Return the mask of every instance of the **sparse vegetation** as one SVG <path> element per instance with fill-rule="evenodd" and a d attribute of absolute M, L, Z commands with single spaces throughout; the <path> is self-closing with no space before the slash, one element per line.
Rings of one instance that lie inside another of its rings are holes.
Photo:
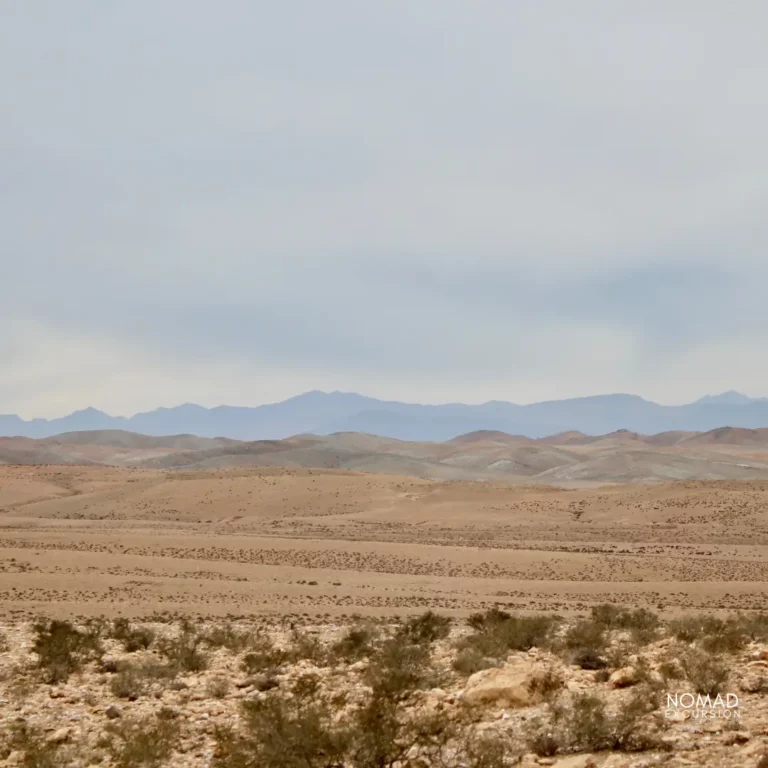
<path fill-rule="evenodd" d="M 66 681 L 71 674 L 81 669 L 86 662 L 99 656 L 102 652 L 98 634 L 92 631 L 78 629 L 69 622 L 57 620 L 46 621 L 38 621 L 34 626 L 35 637 L 33 651 L 38 656 L 38 666 L 43 672 L 46 682 L 57 683 Z"/>
<path fill-rule="evenodd" d="M 215 714 L 207 739 L 215 737 L 215 768 L 389 768 L 396 764 L 462 765 L 468 768 L 508 768 L 526 749 L 543 758 L 581 752 L 664 750 L 659 694 L 669 688 L 713 696 L 725 692 L 735 657 L 711 653 L 712 638 L 760 636 L 764 622 L 758 615 L 721 620 L 693 616 L 663 625 L 653 613 L 596 605 L 588 617 L 565 622 L 553 616 L 520 617 L 495 609 L 470 617 L 471 633 L 453 644 L 443 642 L 451 633 L 452 623 L 430 611 L 386 629 L 359 618 L 341 633 L 292 620 L 263 629 L 236 629 L 231 623 L 171 623 L 150 638 L 141 622 L 37 622 L 32 628 L 31 649 L 38 664 L 27 673 L 17 658 L 0 660 L 0 694 L 8 695 L 19 681 L 28 678 L 33 690 L 40 690 L 41 679 L 53 683 L 81 671 L 91 687 L 82 697 L 89 707 L 100 706 L 98 685 L 113 705 L 99 737 L 89 741 L 89 760 L 119 768 L 165 766 L 175 748 L 189 752 L 193 730 L 186 706 L 208 699 Z M 32 722 L 17 722 L 0 741 L 0 760 L 14 752 L 22 768 L 52 768 L 66 763 L 75 748 L 72 728 L 55 735 Z M 513 680 L 522 668 L 528 695 L 520 694 L 527 716 L 508 726 L 487 715 L 496 711 L 491 698 L 470 700 L 471 686 L 495 685 L 494 672 L 468 684 L 466 676 L 500 662 L 509 666 L 498 678 L 505 686 L 508 669 Z M 740 691 L 756 695 L 764 689 L 760 662 L 736 675 Z M 655 646 L 639 648 L 634 631 L 677 638 Z M 103 654 L 100 635 L 120 642 L 127 654 Z M 168 705 L 138 720 L 133 713 L 159 706 L 156 697 Z M 596 673 L 588 676 L 568 666 L 575 663 Z M 734 723 L 727 728 L 732 738 L 743 738 Z M 610 675 L 620 664 L 627 681 Z M 50 698 L 66 701 L 67 688 Z M 218 649 L 208 665 L 207 650 Z M 239 665 L 245 674 L 228 674 Z"/>
<path fill-rule="evenodd" d="M 354 662 L 373 653 L 374 649 L 374 644 L 378 636 L 378 634 L 373 627 L 364 625 L 357 625 L 347 629 L 342 638 L 331 647 L 331 655 L 349 662 Z"/>
<path fill-rule="evenodd" d="M 170 663 L 178 669 L 188 672 L 198 672 L 207 668 L 208 664 L 207 656 L 201 649 L 204 637 L 195 630 L 190 622 L 182 622 L 178 635 L 171 638 L 165 638 L 158 640 L 157 644 L 159 652 L 168 659 Z"/>
<path fill-rule="evenodd" d="M 524 651 L 533 647 L 546 648 L 551 644 L 555 628 L 559 623 L 559 618 L 551 616 L 513 616 L 496 608 L 492 608 L 483 614 L 477 613 L 470 616 L 468 622 L 475 632 L 459 641 L 458 648 L 461 659 L 457 661 L 457 670 L 467 673 L 495 665 L 511 651 Z"/>
<path fill-rule="evenodd" d="M 16 752 L 19 757 L 17 764 L 24 768 L 57 768 L 61 765 L 60 758 L 60 744 L 47 740 L 41 728 L 30 725 L 26 720 L 14 722 L 11 726 L 9 732 L 0 737 L 0 760 L 7 758 L 12 752 Z"/>
<path fill-rule="evenodd" d="M 680 662 L 686 677 L 692 684 L 696 692 L 705 695 L 715 695 L 722 692 L 729 676 L 729 668 L 719 658 L 699 649 L 691 648 L 681 656 Z"/>
<path fill-rule="evenodd" d="M 111 637 L 122 642 L 126 652 L 132 652 L 149 649 L 155 639 L 155 633 L 151 628 L 145 627 L 133 627 L 127 618 L 119 618 L 114 620 L 111 630 Z"/>
<path fill-rule="evenodd" d="M 105 744 L 107 751 L 117 768 L 133 768 L 138 765 L 147 768 L 155 768 L 162 765 L 172 754 L 180 735 L 180 727 L 175 718 L 158 714 L 157 716 L 122 720 L 107 727 Z"/>

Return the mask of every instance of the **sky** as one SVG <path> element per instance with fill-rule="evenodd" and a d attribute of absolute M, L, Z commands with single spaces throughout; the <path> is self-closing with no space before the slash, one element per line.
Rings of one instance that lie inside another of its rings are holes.
<path fill-rule="evenodd" d="M 768 46 L 768 5 L 760 0 L 579 0 L 388 0 L 379 4 L 348 0 L 151 0 L 3 0 L 0 17 L 0 413 L 52 417 L 92 405 L 118 416 L 181 403 L 256 405 L 317 388 L 418 402 L 507 400 L 520 403 L 612 392 L 629 392 L 672 404 L 731 389 L 768 396 L 768 215 Z"/>

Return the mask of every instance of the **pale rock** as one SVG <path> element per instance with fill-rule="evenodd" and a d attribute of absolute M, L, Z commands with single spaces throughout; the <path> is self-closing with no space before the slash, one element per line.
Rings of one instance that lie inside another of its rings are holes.
<path fill-rule="evenodd" d="M 631 666 L 618 669 L 609 676 L 609 683 L 615 688 L 622 688 L 636 685 L 639 681 L 639 675 L 637 669 Z"/>
<path fill-rule="evenodd" d="M 532 670 L 530 666 L 517 663 L 498 668 L 483 670 L 474 674 L 468 679 L 462 698 L 469 705 L 474 706 L 488 704 L 493 704 L 510 708 L 517 708 L 529 706 L 532 702 L 532 698 L 528 686 L 532 676 Z"/>
<path fill-rule="evenodd" d="M 559 759 L 555 764 L 554 762 L 555 768 L 595 768 L 597 763 L 593 755 L 587 754 L 582 755 L 574 755 Z"/>
<path fill-rule="evenodd" d="M 66 728 L 59 728 L 52 733 L 46 736 L 45 740 L 47 744 L 56 745 L 63 744 L 69 740 L 71 733 L 70 729 L 65 727 Z"/>
<path fill-rule="evenodd" d="M 765 685 L 765 679 L 763 675 L 755 673 L 749 673 L 744 675 L 739 682 L 739 687 L 741 691 L 749 693 L 756 693 L 762 690 Z"/>

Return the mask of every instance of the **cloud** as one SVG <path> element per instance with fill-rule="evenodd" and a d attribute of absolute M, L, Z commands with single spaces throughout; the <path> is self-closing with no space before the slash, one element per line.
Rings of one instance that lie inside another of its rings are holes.
<path fill-rule="evenodd" d="M 256 402 L 316 387 L 352 389 L 403 399 L 531 399 L 624 389 L 676 401 L 720 386 L 762 391 L 757 363 L 768 318 L 760 288 L 768 276 L 768 226 L 763 211 L 768 185 L 767 53 L 761 36 L 768 12 L 763 3 L 680 2 L 482 3 L 439 2 L 363 4 L 342 0 L 277 4 L 228 0 L 215 8 L 201 0 L 111 5 L 75 0 L 70 3 L 8 3 L 0 12 L 0 321 L 5 384 L 0 389 L 0 410 L 40 411 L 100 404 L 125 411 L 185 400 Z M 713 354 L 729 361 L 715 372 Z"/>

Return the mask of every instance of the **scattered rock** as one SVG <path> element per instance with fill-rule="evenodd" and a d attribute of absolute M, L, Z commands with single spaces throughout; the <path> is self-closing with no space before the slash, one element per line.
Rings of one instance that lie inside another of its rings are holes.
<path fill-rule="evenodd" d="M 468 680 L 462 698 L 468 705 L 473 706 L 492 704 L 509 708 L 516 708 L 529 706 L 533 701 L 528 687 L 531 679 L 531 670 L 523 668 L 521 664 L 500 668 L 483 670 L 472 675 Z"/>
<path fill-rule="evenodd" d="M 634 667 L 623 667 L 613 672 L 609 678 L 609 683 L 615 688 L 622 688 L 635 685 L 640 681 L 638 670 Z"/>
<path fill-rule="evenodd" d="M 122 712 L 120 708 L 115 705 L 110 705 L 105 712 L 106 717 L 110 719 L 117 719 L 122 717 Z"/>

